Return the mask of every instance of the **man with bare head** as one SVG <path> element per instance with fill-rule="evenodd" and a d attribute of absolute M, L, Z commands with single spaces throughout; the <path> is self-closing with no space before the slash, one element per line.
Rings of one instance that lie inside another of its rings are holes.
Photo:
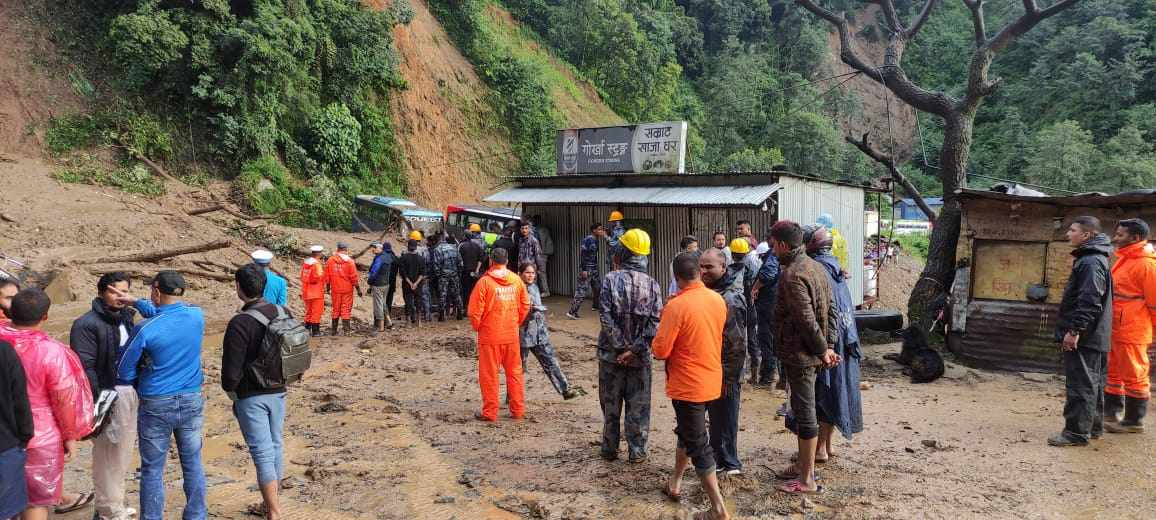
<path fill-rule="evenodd" d="M 20 288 L 18 283 L 14 280 L 9 278 L 0 278 L 0 324 L 9 319 L 12 299 L 18 292 Z"/>

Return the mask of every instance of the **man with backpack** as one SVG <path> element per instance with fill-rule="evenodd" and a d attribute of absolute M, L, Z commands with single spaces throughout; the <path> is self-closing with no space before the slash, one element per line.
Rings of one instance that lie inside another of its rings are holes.
<path fill-rule="evenodd" d="M 294 368 L 285 364 L 280 346 L 287 341 L 298 346 L 307 345 L 309 333 L 305 327 L 293 319 L 285 308 L 265 301 L 262 296 L 267 281 L 259 266 L 245 265 L 235 273 L 236 296 L 243 302 L 242 310 L 230 320 L 224 336 L 221 369 L 221 386 L 233 401 L 233 410 L 255 466 L 258 483 L 265 507 L 265 518 L 271 520 L 280 519 L 278 491 L 283 472 L 283 453 L 282 430 L 285 414 L 287 371 Z"/>

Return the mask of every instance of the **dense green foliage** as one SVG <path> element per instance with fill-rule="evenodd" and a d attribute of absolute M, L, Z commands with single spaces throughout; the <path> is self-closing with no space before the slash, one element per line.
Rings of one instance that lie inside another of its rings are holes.
<path fill-rule="evenodd" d="M 306 203 L 335 197 L 348 199 L 361 190 L 377 193 L 399 193 L 404 187 L 400 169 L 401 151 L 394 138 L 388 112 L 388 91 L 404 86 L 392 44 L 392 26 L 414 16 L 407 1 L 394 2 L 391 11 L 377 12 L 354 0 L 267 0 L 176 2 L 157 0 L 44 0 L 46 8 L 61 14 L 61 38 L 92 67 L 91 76 L 107 79 L 106 97 L 122 96 L 121 108 L 115 116 L 56 122 L 49 133 L 50 148 L 57 154 L 77 147 L 120 143 L 156 160 L 172 155 L 228 174 L 253 161 L 275 162 L 289 173 L 275 184 L 294 187 L 287 194 L 301 213 L 300 223 L 333 227 L 348 225 L 348 204 L 317 207 Z M 105 132 L 126 127 L 144 130 L 110 138 Z M 133 137 L 142 135 L 155 136 L 144 141 Z"/>
<path fill-rule="evenodd" d="M 1156 187 L 1156 4 L 1151 0 L 1086 0 L 1031 30 L 994 62 L 991 75 L 1002 79 L 1000 88 L 988 98 L 977 116 L 970 172 L 1075 191 L 1115 191 Z M 966 83 L 966 70 L 972 47 L 972 26 L 968 12 L 960 2 L 947 2 L 934 14 L 906 55 L 904 67 L 911 77 L 927 87 L 959 94 Z M 915 162 L 926 174 L 935 175 L 934 167 L 942 132 L 937 120 L 926 117 L 921 121 L 928 158 L 917 156 Z M 1001 26 L 1023 9 L 1018 3 L 989 3 L 989 31 Z M 983 186 L 994 181 L 972 178 L 971 184 Z"/>
<path fill-rule="evenodd" d="M 690 123 L 689 170 L 767 170 L 784 163 L 795 172 L 830 178 L 864 178 L 872 175 L 873 165 L 844 143 L 836 120 L 853 115 L 859 108 L 838 92 L 824 92 L 808 83 L 827 74 L 826 28 L 792 11 L 755 0 L 576 0 L 504 0 L 500 3 L 536 33 L 539 38 L 598 88 L 605 102 L 628 122 L 686 120 Z M 494 56 L 494 46 L 477 20 L 491 0 L 434 0 L 437 14 L 504 99 L 526 103 L 534 99 L 495 79 L 493 71 L 508 56 Z M 543 134 L 541 140 L 511 124 L 520 144 L 543 147 L 548 157 L 552 154 L 553 133 Z M 549 105 L 534 110 L 534 121 L 548 119 Z M 548 162 L 535 164 L 544 171 L 552 165 Z"/>

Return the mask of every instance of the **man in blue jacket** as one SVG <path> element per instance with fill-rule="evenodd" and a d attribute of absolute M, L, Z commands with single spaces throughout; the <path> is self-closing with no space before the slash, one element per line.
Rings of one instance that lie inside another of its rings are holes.
<path fill-rule="evenodd" d="M 274 257 L 273 253 L 267 250 L 259 249 L 251 254 L 254 263 L 262 269 L 266 277 L 266 285 L 264 291 L 263 297 L 267 302 L 283 306 L 287 305 L 287 281 L 272 271 L 271 267 L 271 263 Z"/>
<path fill-rule="evenodd" d="M 119 364 L 117 384 L 135 386 L 139 397 L 138 435 L 141 464 L 140 493 L 140 520 L 160 520 L 164 518 L 165 501 L 163 475 L 171 438 L 175 436 L 183 474 L 183 486 L 187 501 L 182 520 L 202 520 L 207 517 L 205 476 L 201 460 L 203 413 L 201 353 L 204 330 L 204 319 L 202 310 L 181 300 L 186 288 L 184 278 L 177 271 L 160 271 L 152 282 L 150 301 L 127 297 L 143 315 L 155 315 L 136 326 Z"/>
<path fill-rule="evenodd" d="M 392 289 L 398 273 L 393 267 L 395 255 L 390 244 L 374 242 L 369 245 L 375 256 L 372 262 L 367 278 L 369 293 L 372 297 L 374 321 L 373 329 L 375 333 L 384 332 L 385 328 L 392 328 L 393 326 L 390 314 L 392 303 Z"/>

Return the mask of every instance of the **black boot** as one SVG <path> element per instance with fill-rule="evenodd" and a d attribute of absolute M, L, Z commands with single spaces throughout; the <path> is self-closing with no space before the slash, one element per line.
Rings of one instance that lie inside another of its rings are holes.
<path fill-rule="evenodd" d="M 1121 416 L 1125 406 L 1125 400 L 1124 396 L 1109 393 L 1105 393 L 1104 418 L 1104 423 L 1117 423 L 1121 420 Z"/>
<path fill-rule="evenodd" d="M 351 320 L 345 318 L 342 322 L 343 335 L 347 336 L 351 336 L 352 334 L 351 324 Z"/>
<path fill-rule="evenodd" d="M 312 336 L 317 337 L 322 335 L 321 329 L 319 323 L 315 323 L 313 324 L 309 324 L 308 327 Z"/>
<path fill-rule="evenodd" d="M 1111 433 L 1144 433 L 1144 428 L 1142 422 L 1147 411 L 1148 399 L 1138 399 L 1129 396 L 1125 398 L 1124 413 L 1123 419 L 1117 424 L 1105 424 L 1105 430 Z"/>
<path fill-rule="evenodd" d="M 330 336 L 337 336 L 338 334 L 338 325 L 340 320 L 338 319 L 332 319 L 331 322 Z"/>

